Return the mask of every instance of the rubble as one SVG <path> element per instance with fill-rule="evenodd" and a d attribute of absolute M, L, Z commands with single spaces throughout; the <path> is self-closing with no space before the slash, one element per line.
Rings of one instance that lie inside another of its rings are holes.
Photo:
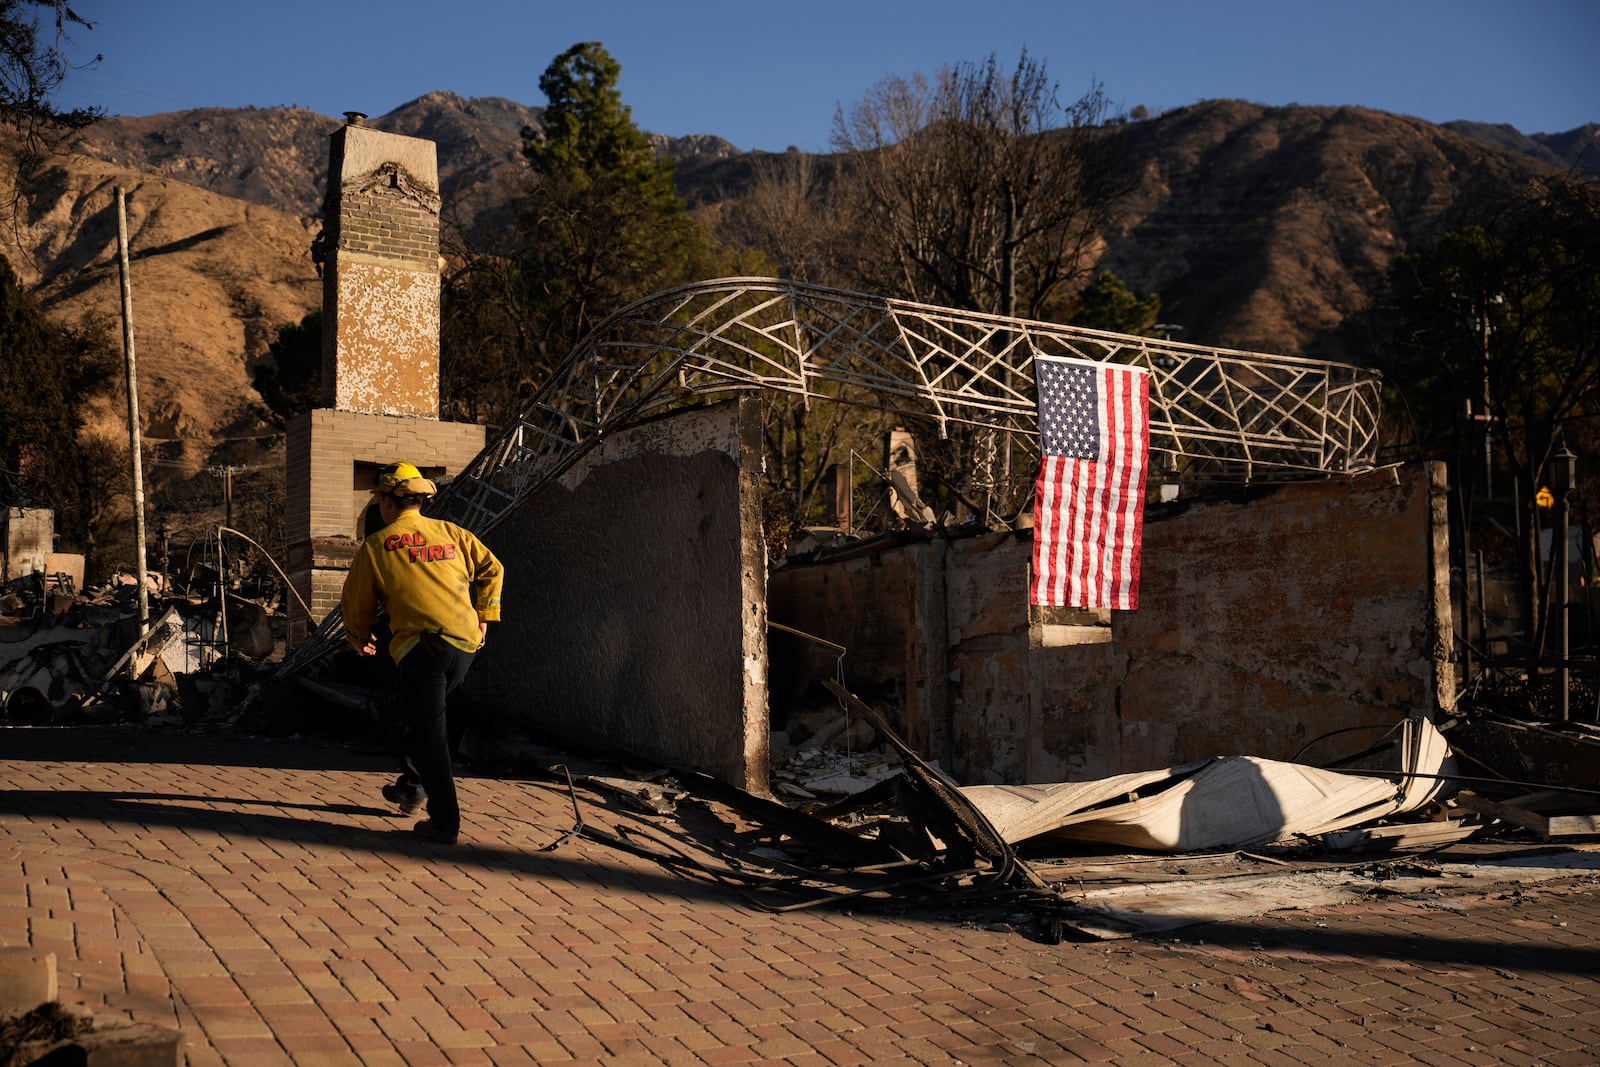
<path fill-rule="evenodd" d="M 1235 756 L 1100 782 L 1023 787 L 961 787 L 901 742 L 882 713 L 836 683 L 826 685 L 836 702 L 791 714 L 770 736 L 771 796 L 756 796 L 693 770 L 567 772 L 564 759 L 545 768 L 573 794 L 574 826 L 548 848 L 580 838 L 652 858 L 682 875 L 730 886 L 763 910 L 872 906 L 1028 909 L 1043 931 L 1105 937 L 1140 928 L 1142 906 L 1106 886 L 1149 884 L 1155 868 L 1130 855 L 1116 877 L 1105 874 L 1107 847 L 1167 850 L 1175 864 L 1154 881 L 1183 882 L 1169 893 L 1222 898 L 1244 883 L 1216 863 L 1275 868 L 1254 880 L 1293 894 L 1293 875 L 1318 874 L 1333 887 L 1389 879 L 1418 861 L 1477 846 L 1508 851 L 1593 837 L 1600 829 L 1600 793 L 1582 788 L 1543 789 L 1505 774 L 1490 780 L 1464 778 L 1445 757 L 1479 734 L 1452 733 L 1450 746 L 1421 718 L 1397 746 L 1403 759 L 1388 773 L 1347 773 Z M 30 576 L 0 590 L 0 721 L 49 723 L 121 718 L 144 722 L 239 721 L 240 673 L 255 656 L 276 656 L 280 606 L 267 587 L 248 600 L 239 582 L 220 595 L 216 573 L 196 568 L 184 591 L 163 580 L 154 585 L 154 622 L 141 638 L 129 579 L 82 593 Z M 329 707 L 372 718 L 375 687 L 300 676 L 289 686 L 308 729 L 327 728 Z M 1065 822 L 1037 834 L 1039 802 L 1050 792 L 1075 795 Z M 1594 731 L 1570 728 L 1554 739 L 1582 755 L 1594 746 Z M 1207 857 L 1202 852 L 1271 841 L 1266 849 Z M 1005 811 L 1029 791 L 1022 824 Z M 1072 825 L 1093 830 L 1085 837 L 1053 832 Z M 1578 757 L 1553 762 L 1571 770 L 1584 764 Z M 1290 799 L 1309 803 L 1304 813 L 1284 807 Z M 1155 823 L 1123 833 L 1154 811 Z"/>
<path fill-rule="evenodd" d="M 1581 837 L 1600 835 L 1600 792 L 1560 789 L 1546 790 L 1498 801 L 1470 792 L 1464 792 L 1455 798 L 1455 803 L 1462 809 L 1529 830 L 1544 841 L 1560 838 Z"/>
<path fill-rule="evenodd" d="M 138 722 L 214 720 L 230 717 L 241 691 L 239 674 L 282 651 L 273 634 L 275 616 L 282 616 L 273 591 L 263 600 L 246 599 L 237 590 L 226 595 L 214 574 L 179 589 L 164 576 L 152 574 L 148 583 L 150 620 L 141 634 L 136 577 L 119 573 L 104 585 L 79 591 L 68 576 L 33 572 L 7 582 L 0 592 L 0 722 L 19 726 L 129 720 Z"/>
<path fill-rule="evenodd" d="M 1600 863 L 1600 852 L 1547 846 L 1519 824 L 1473 813 L 1450 797 L 1459 775 L 1446 760 L 1438 732 L 1420 720 L 1390 746 L 1401 759 L 1390 775 L 1355 773 L 1360 797 L 1380 798 L 1346 816 L 1313 813 L 1301 820 L 1300 833 L 1270 835 L 1278 842 L 1253 849 L 1108 854 L 1107 843 L 1035 839 L 1012 845 L 964 788 L 956 785 L 900 742 L 879 712 L 840 687 L 830 686 L 846 707 L 817 712 L 796 734 L 841 713 L 871 725 L 877 737 L 872 751 L 850 752 L 811 744 L 815 731 L 797 748 L 783 735 L 774 736 L 773 798 L 756 796 L 700 772 L 664 767 L 643 774 L 605 761 L 582 772 L 571 753 L 550 751 L 534 762 L 571 796 L 575 825 L 545 847 L 556 850 L 580 838 L 649 858 L 685 878 L 720 883 L 763 910 L 782 912 L 816 907 L 939 910 L 980 922 L 994 915 L 1050 944 L 1067 937 L 1101 939 L 1135 936 L 1228 915 L 1250 915 L 1312 900 L 1333 901 L 1371 894 L 1432 894 L 1498 880 L 1592 872 Z M 791 791 L 821 783 L 823 771 L 871 767 L 871 779 L 840 786 L 832 796 L 799 797 Z M 1597 795 L 1566 792 L 1570 802 L 1594 812 Z M 1112 808 L 1130 802 L 1108 785 L 1101 791 Z"/>

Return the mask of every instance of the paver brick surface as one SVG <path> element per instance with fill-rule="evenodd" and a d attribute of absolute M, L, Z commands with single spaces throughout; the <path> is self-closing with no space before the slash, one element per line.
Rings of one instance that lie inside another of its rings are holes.
<path fill-rule="evenodd" d="M 107 1018 L 181 1028 L 188 1065 L 636 1064 L 1205 1064 L 1600 1063 L 1600 884 L 1592 877 L 1421 899 L 1355 900 L 1121 941 L 1045 944 L 1005 924 L 957 914 L 758 910 L 733 892 L 580 837 L 559 842 L 574 822 L 570 795 L 544 783 L 462 776 L 464 843 L 452 849 L 418 842 L 377 792 L 392 772 L 390 757 L 318 742 L 144 731 L 0 729 L 0 943 L 56 952 L 64 999 Z"/>

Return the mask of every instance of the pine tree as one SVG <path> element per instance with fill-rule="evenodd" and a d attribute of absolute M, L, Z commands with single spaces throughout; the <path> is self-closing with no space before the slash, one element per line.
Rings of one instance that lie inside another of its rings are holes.
<path fill-rule="evenodd" d="M 515 416 L 594 324 L 629 303 L 671 285 L 737 272 L 732 257 L 718 249 L 690 216 L 674 185 L 672 164 L 635 125 L 617 87 L 621 67 L 597 41 L 576 44 L 551 61 L 538 83 L 548 100 L 540 126 L 523 128 L 524 154 L 530 165 L 529 184 L 519 212 L 518 247 L 489 250 L 463 249 L 461 266 L 445 281 L 442 326 L 442 408 L 452 416 L 499 426 Z"/>
<path fill-rule="evenodd" d="M 599 319 L 627 303 L 662 288 L 696 278 L 713 266 L 713 251 L 674 189 L 672 162 L 658 155 L 647 136 L 637 128 L 616 86 L 621 67 L 597 41 L 576 44 L 554 59 L 539 81 L 548 101 L 541 130 L 524 129 L 524 153 L 534 171 L 530 200 L 521 225 L 531 247 L 523 271 L 535 308 L 546 321 L 542 345 L 546 359 L 559 360 Z"/>

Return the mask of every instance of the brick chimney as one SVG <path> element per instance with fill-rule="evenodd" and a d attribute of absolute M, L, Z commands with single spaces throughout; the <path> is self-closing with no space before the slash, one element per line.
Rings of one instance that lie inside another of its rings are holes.
<path fill-rule="evenodd" d="M 350 122 L 331 135 L 330 182 L 324 203 L 325 229 L 319 243 L 324 289 L 322 405 L 340 410 L 437 418 L 439 395 L 439 196 L 435 143 L 383 132 L 359 124 L 364 116 L 347 112 Z"/>
<path fill-rule="evenodd" d="M 336 605 L 353 552 L 373 522 L 368 489 L 377 466 L 399 460 L 411 461 L 437 482 L 464 468 L 482 449 L 486 435 L 482 425 L 439 421 L 439 331 L 440 314 L 439 197 L 435 143 L 367 128 L 360 112 L 346 112 L 347 123 L 330 136 L 329 183 L 324 200 L 324 228 L 311 250 L 323 278 L 323 406 L 292 420 L 287 433 L 285 521 L 290 579 L 310 608 L 310 615 L 291 599 L 287 642 L 292 647 Z"/>

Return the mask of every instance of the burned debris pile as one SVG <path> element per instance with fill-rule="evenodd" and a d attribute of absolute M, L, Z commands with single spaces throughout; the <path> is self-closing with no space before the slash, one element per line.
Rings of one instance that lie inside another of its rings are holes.
<path fill-rule="evenodd" d="M 148 623 L 141 632 L 137 578 L 120 572 L 104 585 L 78 590 L 69 576 L 33 572 L 7 582 L 0 593 L 0 722 L 16 725 L 64 725 L 89 722 L 223 722 L 231 719 L 243 685 L 281 650 L 281 587 L 255 578 L 222 582 L 213 568 L 198 566 L 182 582 L 152 574 L 147 590 Z"/>
<path fill-rule="evenodd" d="M 523 751 L 517 769 L 546 779 L 571 794 L 574 825 L 543 847 L 554 850 L 579 839 L 618 848 L 653 860 L 683 876 L 731 887 L 756 907 L 776 912 L 822 907 L 923 907 L 1030 898 L 1046 905 L 1055 898 L 949 781 L 903 745 L 873 709 L 845 694 L 859 716 L 893 749 L 901 770 L 891 778 L 825 809 L 806 811 L 734 787 L 701 772 L 679 768 L 621 777 L 595 766 L 574 773 L 570 753 Z"/>
<path fill-rule="evenodd" d="M 788 765 L 774 768 L 771 797 L 756 796 L 696 771 L 673 767 L 644 772 L 602 758 L 586 767 L 568 751 L 524 752 L 512 775 L 528 775 L 570 795 L 574 824 L 541 847 L 558 850 L 580 839 L 649 858 L 688 879 L 720 883 L 762 909 L 778 912 L 823 907 L 914 912 L 1013 928 L 1047 942 L 1070 936 L 1119 937 L 1141 932 L 1140 921 L 1106 900 L 1131 887 L 1160 885 L 1201 898 L 1278 887 L 1297 876 L 1315 878 L 1319 892 L 1386 893 L 1420 873 L 1431 891 L 1444 884 L 1446 867 L 1479 859 L 1548 853 L 1559 845 L 1556 832 L 1580 832 L 1582 820 L 1563 816 L 1537 825 L 1517 812 L 1544 805 L 1600 812 L 1600 791 L 1566 788 L 1489 808 L 1481 796 L 1527 789 L 1503 778 L 1484 784 L 1458 770 L 1440 732 L 1420 718 L 1405 725 L 1367 769 L 1351 773 L 1223 759 L 1136 776 L 1142 780 L 1073 783 L 1082 801 L 1045 833 L 1014 819 L 1018 802 L 1033 817 L 1040 813 L 1025 787 L 960 787 L 908 748 L 882 713 L 834 683 L 842 725 L 818 747 L 802 741 Z M 1289 782 L 1272 812 L 1252 811 L 1248 798 Z M 794 786 L 800 781 L 828 783 L 827 795 L 801 797 Z M 1185 836 L 1163 847 L 1156 837 L 1185 830 Z M 806 768 L 828 768 L 826 778 L 808 777 Z"/>

